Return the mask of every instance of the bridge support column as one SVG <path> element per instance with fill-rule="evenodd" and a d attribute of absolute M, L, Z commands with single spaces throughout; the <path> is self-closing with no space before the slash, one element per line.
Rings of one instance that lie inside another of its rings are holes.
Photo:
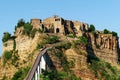
<path fill-rule="evenodd" d="M 40 76 L 40 72 L 39 69 L 40 69 L 39 64 L 37 69 L 38 75 L 38 80 L 39 80 Z"/>
<path fill-rule="evenodd" d="M 35 76 L 35 80 L 38 80 L 38 74 L 36 69 Z"/>

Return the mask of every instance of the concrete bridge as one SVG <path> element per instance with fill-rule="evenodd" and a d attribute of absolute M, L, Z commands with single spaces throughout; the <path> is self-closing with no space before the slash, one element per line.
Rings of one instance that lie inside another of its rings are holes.
<path fill-rule="evenodd" d="M 42 69 L 45 70 L 47 69 L 47 65 L 48 67 L 50 62 L 46 62 L 51 60 L 48 60 L 47 54 L 47 50 L 53 47 L 48 47 L 43 49 L 42 49 L 38 55 L 32 67 L 28 73 L 26 78 L 23 80 L 40 80 L 40 75 L 42 72 L 41 71 Z"/>

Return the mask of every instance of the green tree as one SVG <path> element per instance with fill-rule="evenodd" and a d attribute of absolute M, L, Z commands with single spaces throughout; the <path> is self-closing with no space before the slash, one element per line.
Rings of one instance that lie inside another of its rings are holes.
<path fill-rule="evenodd" d="M 116 32 L 112 31 L 112 35 L 114 36 L 118 36 Z"/>
<path fill-rule="evenodd" d="M 24 26 L 25 22 L 24 19 L 20 19 L 17 24 L 17 28 L 18 27 Z"/>
<path fill-rule="evenodd" d="M 9 32 L 5 32 L 2 39 L 2 42 L 6 42 L 7 41 L 11 38 L 11 34 Z"/>
<path fill-rule="evenodd" d="M 109 30 L 105 29 L 104 30 L 104 34 L 109 34 L 110 33 Z"/>
<path fill-rule="evenodd" d="M 24 24 L 24 27 L 23 34 L 28 35 L 30 35 L 30 33 L 33 27 L 29 22 L 28 22 Z"/>
<path fill-rule="evenodd" d="M 88 29 L 89 32 L 95 31 L 95 27 L 92 23 Z"/>

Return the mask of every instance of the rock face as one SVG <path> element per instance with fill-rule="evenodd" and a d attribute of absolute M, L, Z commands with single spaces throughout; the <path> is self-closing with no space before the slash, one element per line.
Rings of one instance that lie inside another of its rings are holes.
<path fill-rule="evenodd" d="M 92 42 L 93 53 L 98 57 L 113 64 L 117 64 L 119 59 L 119 51 L 118 53 L 119 49 L 119 45 L 118 38 L 114 36 L 111 35 L 113 34 L 108 34 L 98 33 L 94 35 L 89 33 L 90 34 L 91 44 Z"/>

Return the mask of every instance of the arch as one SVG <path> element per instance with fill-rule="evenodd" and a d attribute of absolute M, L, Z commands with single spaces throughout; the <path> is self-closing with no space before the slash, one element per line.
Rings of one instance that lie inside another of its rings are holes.
<path fill-rule="evenodd" d="M 59 33 L 59 28 L 56 28 L 56 33 Z"/>

